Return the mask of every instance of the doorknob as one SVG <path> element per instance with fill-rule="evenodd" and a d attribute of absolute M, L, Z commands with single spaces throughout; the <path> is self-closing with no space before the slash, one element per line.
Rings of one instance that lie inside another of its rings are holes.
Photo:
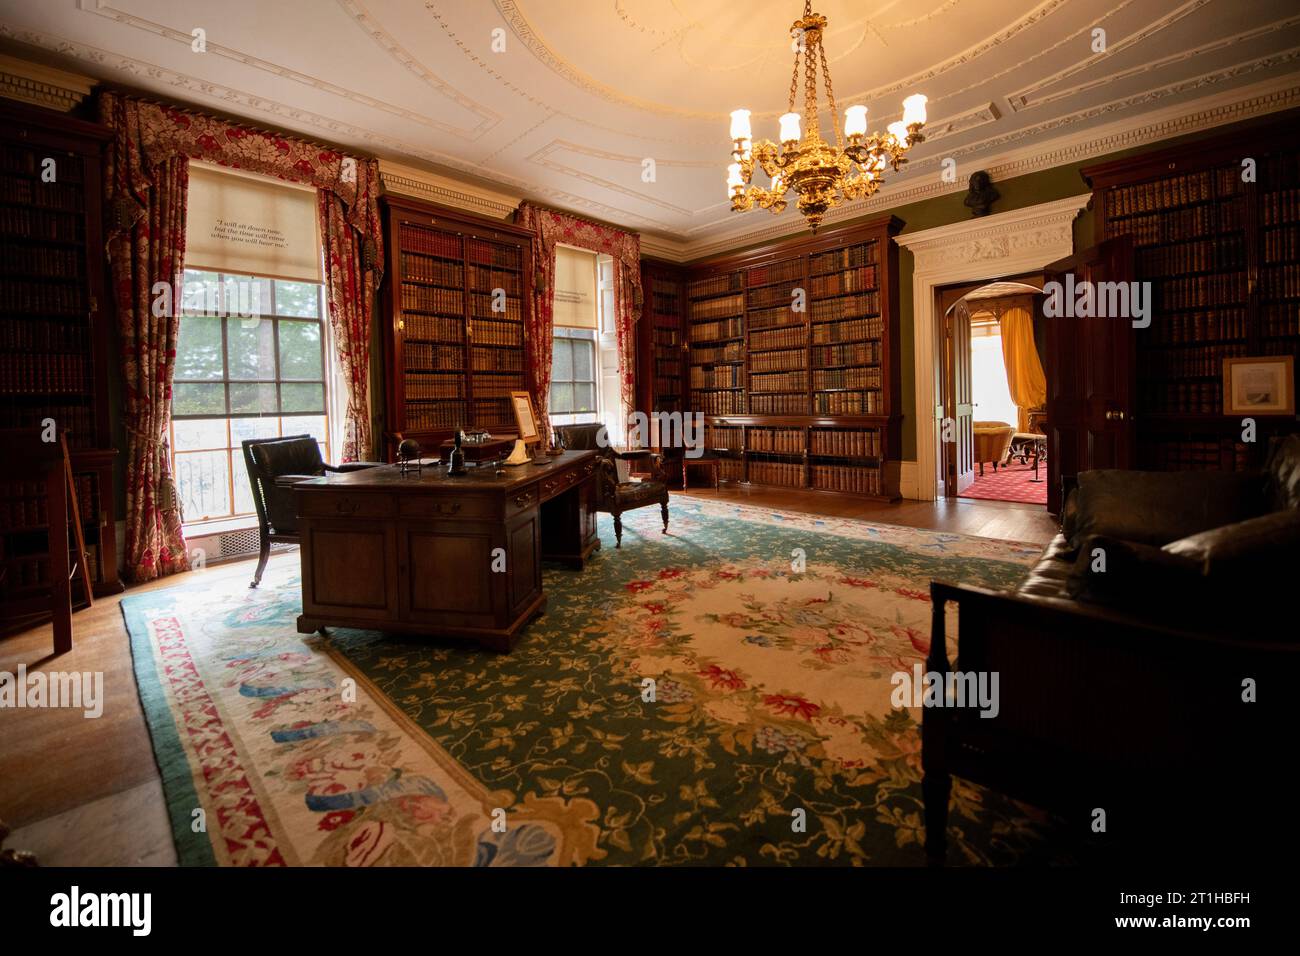
<path fill-rule="evenodd" d="M 1108 410 L 1105 414 L 1105 419 L 1108 421 L 1124 421 L 1126 416 L 1124 410 Z"/>

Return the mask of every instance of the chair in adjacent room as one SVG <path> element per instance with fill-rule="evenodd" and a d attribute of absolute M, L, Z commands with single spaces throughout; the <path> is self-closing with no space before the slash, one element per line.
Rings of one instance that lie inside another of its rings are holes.
<path fill-rule="evenodd" d="M 663 524 L 663 532 L 667 533 L 669 517 L 669 495 L 662 455 L 648 450 L 617 451 L 604 435 L 605 427 L 597 423 L 556 426 L 556 431 L 564 447 L 569 450 L 593 450 L 601 454 L 601 465 L 597 478 L 597 510 L 612 514 L 616 538 L 616 549 L 621 547 L 622 526 L 621 515 L 625 512 L 659 503 Z M 626 478 L 631 461 L 649 460 L 652 479 L 632 482 Z"/>
<path fill-rule="evenodd" d="M 999 464 L 1005 460 L 1015 428 L 1008 423 L 993 421 L 975 421 L 973 425 L 974 457 L 979 466 L 980 475 L 984 474 L 984 462 L 992 462 L 995 472 Z"/>
<path fill-rule="evenodd" d="M 259 523 L 259 561 L 250 588 L 258 587 L 266 567 L 272 542 L 299 544 L 296 507 L 292 489 L 294 483 L 332 473 L 342 473 L 367 469 L 382 464 L 377 462 L 355 462 L 334 466 L 324 463 L 317 440 L 311 434 L 276 438 L 243 440 L 243 451 Z"/>

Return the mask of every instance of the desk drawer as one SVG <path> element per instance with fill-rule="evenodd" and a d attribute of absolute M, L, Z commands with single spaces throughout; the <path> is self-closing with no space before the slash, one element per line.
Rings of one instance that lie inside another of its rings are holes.
<path fill-rule="evenodd" d="M 408 495 L 401 495 L 398 500 L 398 514 L 403 517 L 438 518 L 449 520 L 491 520 L 498 516 L 496 499 L 488 497 L 475 497 L 463 495 Z"/>
<path fill-rule="evenodd" d="M 545 501 L 573 487 L 594 474 L 597 466 L 597 459 L 591 458 L 562 472 L 548 476 L 536 484 L 541 500 Z"/>
<path fill-rule="evenodd" d="M 298 493 L 298 513 L 304 516 L 319 517 L 389 517 L 396 513 L 392 496 L 381 494 L 354 493 L 326 491 Z"/>

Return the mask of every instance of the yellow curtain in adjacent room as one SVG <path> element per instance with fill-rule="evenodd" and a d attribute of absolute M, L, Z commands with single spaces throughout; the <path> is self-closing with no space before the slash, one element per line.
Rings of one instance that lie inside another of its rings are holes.
<path fill-rule="evenodd" d="M 187 213 L 185 266 L 191 268 L 237 275 L 250 275 L 321 283 L 321 248 L 319 238 L 316 189 L 285 184 L 257 175 L 191 162 Z"/>
<path fill-rule="evenodd" d="M 1010 395 L 1018 408 L 1017 430 L 1023 432 L 1029 431 L 1028 411 L 1041 406 L 1046 402 L 1046 385 L 1045 376 L 1034 341 L 1032 317 L 1029 309 L 1021 306 L 1009 306 L 1001 311 L 1000 322 L 1003 353 Z"/>
<path fill-rule="evenodd" d="M 557 245 L 554 279 L 554 325 L 558 327 L 597 329 L 597 258 L 594 253 Z"/>

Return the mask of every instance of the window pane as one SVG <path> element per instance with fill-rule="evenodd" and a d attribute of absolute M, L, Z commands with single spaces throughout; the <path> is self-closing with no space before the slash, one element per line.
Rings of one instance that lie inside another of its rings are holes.
<path fill-rule="evenodd" d="M 180 320 L 175 371 L 175 380 L 220 380 L 223 376 L 221 318 L 186 315 Z"/>
<path fill-rule="evenodd" d="M 572 345 L 568 340 L 558 339 L 554 342 L 553 351 L 553 357 L 552 380 L 558 382 L 572 380 L 573 363 L 572 358 Z"/>
<path fill-rule="evenodd" d="M 325 412 L 324 393 L 324 388 L 322 384 L 307 384 L 303 383 L 291 384 L 286 383 L 281 386 L 282 411 L 288 413 L 301 413 L 314 412 L 321 413 Z"/>
<path fill-rule="evenodd" d="M 276 437 L 280 434 L 278 430 L 279 419 L 275 417 L 261 417 L 259 418 L 246 418 L 230 419 L 230 425 L 232 446 L 240 450 L 238 454 L 242 455 L 242 442 L 248 439 Z"/>
<path fill-rule="evenodd" d="M 225 276 L 223 283 L 223 314 L 228 317 L 247 319 L 272 313 L 271 292 L 271 280 L 244 276 Z"/>
<path fill-rule="evenodd" d="M 595 409 L 595 388 L 593 384 L 574 384 L 574 399 L 577 411 L 589 411 Z"/>
<path fill-rule="evenodd" d="M 246 468 L 241 468 L 242 460 L 242 450 L 236 453 L 235 464 L 236 471 L 233 482 L 235 495 L 234 514 L 254 514 L 256 509 L 253 497 L 251 482 L 247 474 Z"/>
<path fill-rule="evenodd" d="M 575 343 L 573 349 L 574 366 L 572 378 L 576 381 L 594 381 L 593 366 L 594 347 L 587 343 Z"/>
<path fill-rule="evenodd" d="M 219 277 L 216 273 L 188 269 L 184 272 L 182 288 L 182 314 L 199 313 L 217 314 L 220 308 L 218 296 Z"/>
<path fill-rule="evenodd" d="M 282 280 L 276 280 L 275 285 L 275 300 L 276 314 L 282 316 L 293 316 L 314 317 L 319 315 L 319 286 L 315 284 Z"/>
<path fill-rule="evenodd" d="M 278 412 L 277 404 L 276 387 L 274 383 L 232 383 L 230 385 L 230 402 L 232 414 L 250 413 L 257 414 L 265 414 Z"/>
<path fill-rule="evenodd" d="M 225 413 L 225 386 L 220 383 L 192 383 L 176 382 L 173 387 L 173 416 L 200 415 L 220 415 Z"/>
<path fill-rule="evenodd" d="M 226 418 L 206 419 L 183 420 L 174 422 L 174 451 L 188 451 L 202 449 L 227 448 Z"/>
<path fill-rule="evenodd" d="M 228 515 L 230 510 L 228 452 L 216 452 L 183 453 L 176 455 L 176 480 L 184 511 L 185 521 L 195 521 Z"/>
<path fill-rule="evenodd" d="M 276 376 L 273 320 L 255 317 L 250 319 L 230 318 L 227 322 L 227 343 L 229 362 L 229 377 L 233 380 L 274 380 Z"/>
<path fill-rule="evenodd" d="M 573 392 L 573 386 L 570 384 L 552 383 L 551 412 L 560 414 L 572 412 Z"/>
<path fill-rule="evenodd" d="M 316 438 L 319 443 L 327 441 L 326 417 L 322 415 L 317 416 L 286 416 L 281 419 L 281 434 L 286 436 L 291 435 L 309 434 Z"/>
<path fill-rule="evenodd" d="M 321 345 L 321 326 L 319 322 L 279 321 L 280 375 L 282 379 L 307 379 L 319 381 L 324 378 Z"/>

